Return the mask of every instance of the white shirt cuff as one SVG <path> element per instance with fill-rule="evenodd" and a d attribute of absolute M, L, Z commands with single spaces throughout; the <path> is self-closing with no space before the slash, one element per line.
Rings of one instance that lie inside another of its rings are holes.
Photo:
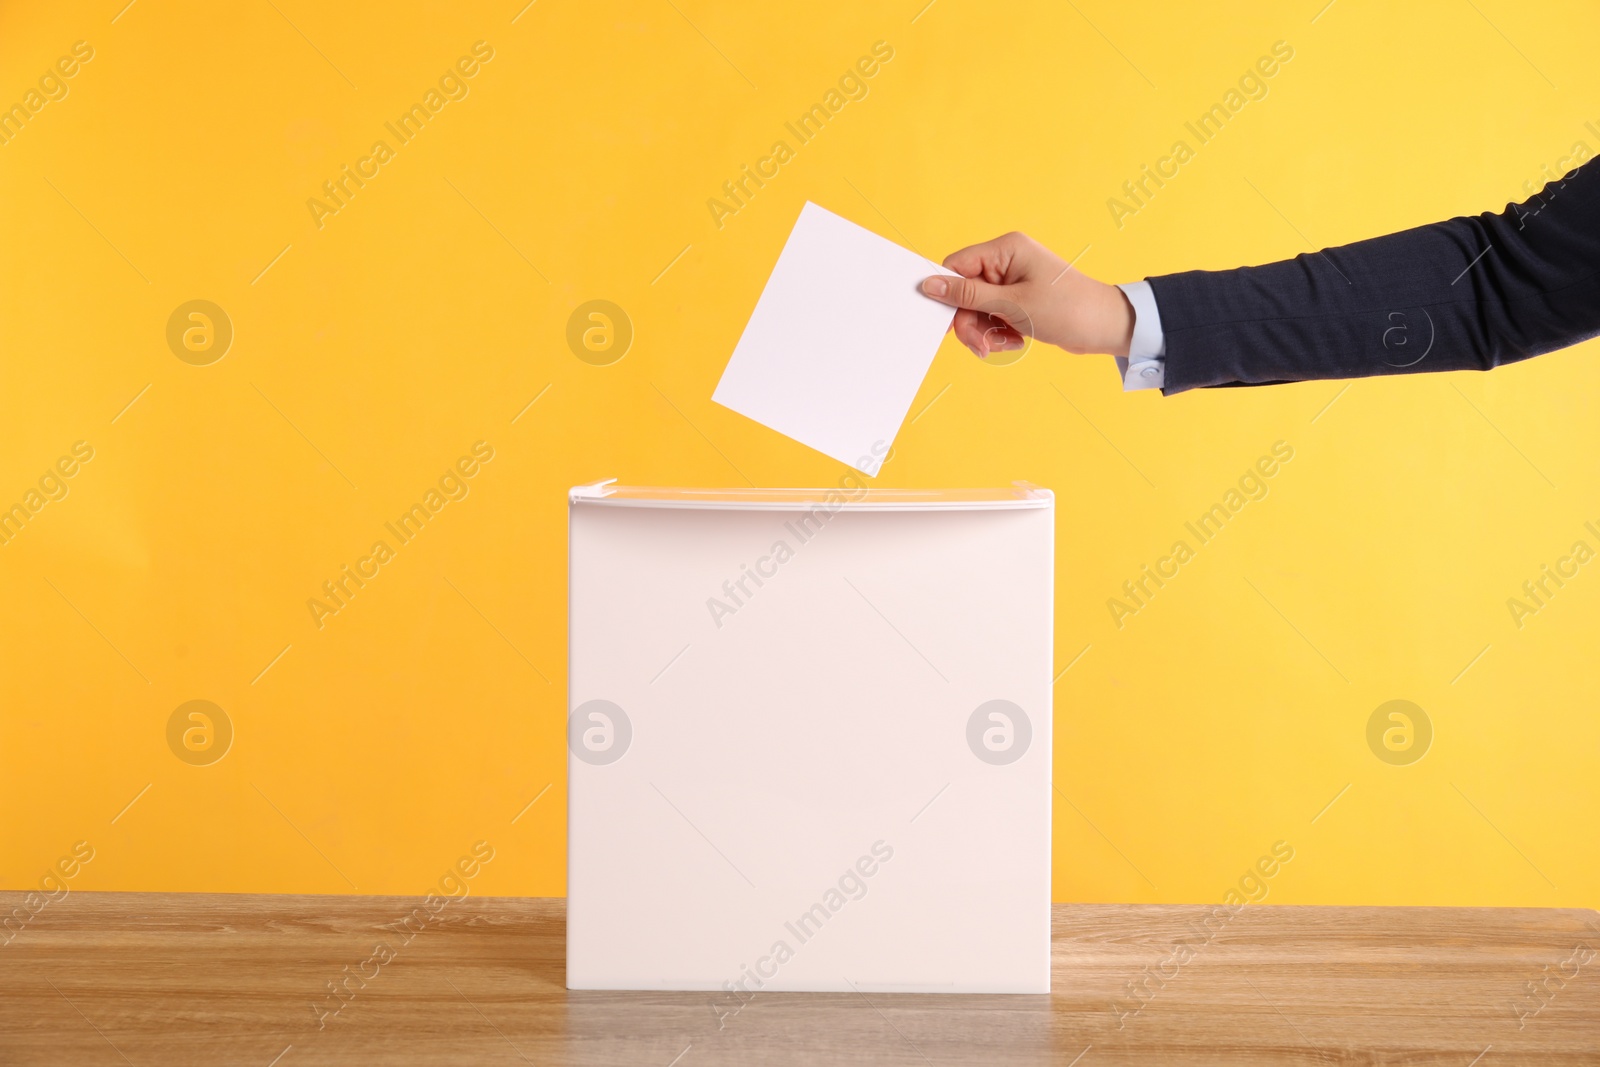
<path fill-rule="evenodd" d="M 1119 373 L 1122 377 L 1124 391 L 1162 388 L 1164 384 L 1164 366 L 1165 344 L 1158 306 L 1151 286 L 1147 280 L 1118 285 L 1129 301 L 1135 316 L 1134 326 L 1128 358 L 1115 357 Z"/>

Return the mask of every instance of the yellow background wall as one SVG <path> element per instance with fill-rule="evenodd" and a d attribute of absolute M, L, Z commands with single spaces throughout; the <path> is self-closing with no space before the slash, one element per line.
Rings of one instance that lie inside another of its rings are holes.
<path fill-rule="evenodd" d="M 71 882 L 78 889 L 421 893 L 479 839 L 496 849 L 473 892 L 559 896 L 564 890 L 565 491 L 575 483 L 828 485 L 844 472 L 830 461 L 710 403 L 712 389 L 801 204 L 808 198 L 937 259 L 962 245 L 1020 228 L 1106 280 L 1262 261 L 1521 199 L 1580 142 L 1600 151 L 1599 14 L 1581 2 L 1001 3 L 712 4 L 704 0 L 366 5 L 103 0 L 92 4 L 8 4 L 0 18 L 0 102 L 19 101 L 78 40 L 94 54 L 0 151 L 0 507 L 21 501 L 78 441 L 94 452 L 0 552 L 0 887 L 30 887 L 81 839 L 95 851 Z M 1519 629 L 1506 601 L 1600 523 L 1600 373 L 1593 344 L 1499 371 L 1182 395 L 1122 394 L 1109 360 L 1036 348 L 1011 366 L 984 365 L 947 339 L 879 485 L 1046 485 L 1059 495 L 1059 532 L 1055 893 L 1058 900 L 1218 901 L 1279 841 L 1295 855 L 1249 895 L 1272 902 L 1594 905 L 1600 896 L 1600 716 L 1595 709 L 1600 564 L 1588 564 Z M 1146 607 L 1118 628 L 1106 603 L 1279 440 L 1294 458 Z M 895 53 L 829 126 L 720 227 L 706 204 L 880 40 Z M 1280 40 L 1295 56 L 1144 208 L 1117 227 L 1106 204 Z M 480 440 L 494 450 L 468 487 L 320 629 L 306 606 Z M 572 310 L 596 298 L 624 308 L 635 334 L 624 358 L 603 367 L 579 360 L 565 340 Z M 168 318 L 197 298 L 223 308 L 235 336 L 221 360 L 192 366 L 168 347 Z M 195 767 L 168 745 L 173 710 L 194 699 L 220 706 L 235 734 L 223 759 Z M 1434 735 L 1422 760 L 1386 763 L 1367 742 L 1373 710 L 1399 698 L 1421 707 Z M 384 130 L 479 40 L 494 54 L 408 145 Z M 306 203 L 383 138 L 395 153 L 338 212 L 316 219 Z"/>

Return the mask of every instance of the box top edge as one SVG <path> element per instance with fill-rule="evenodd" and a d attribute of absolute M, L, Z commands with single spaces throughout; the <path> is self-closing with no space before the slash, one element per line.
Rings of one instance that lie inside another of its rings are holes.
<path fill-rule="evenodd" d="M 982 510 L 1050 508 L 1055 496 L 1050 490 L 1019 481 L 1009 488 L 900 489 L 859 487 L 769 488 L 715 488 L 624 486 L 612 480 L 575 487 L 569 493 L 569 504 L 691 509 L 807 511 L 820 506 L 832 509 L 869 510 Z"/>

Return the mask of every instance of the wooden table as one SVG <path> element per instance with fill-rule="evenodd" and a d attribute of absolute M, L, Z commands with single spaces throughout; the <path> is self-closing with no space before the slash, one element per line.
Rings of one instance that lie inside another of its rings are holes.
<path fill-rule="evenodd" d="M 0 950 L 0 1064 L 215 1064 L 290 1067 L 312 1064 L 615 1064 L 693 1067 L 709 1064 L 1049 1064 L 1089 1067 L 1117 1064 L 1428 1064 L 1487 1067 L 1509 1064 L 1600 1064 L 1600 915 L 1580 910 L 1399 908 L 1058 905 L 1055 910 L 1053 993 L 1044 997 L 760 993 L 742 1006 L 701 993 L 571 993 L 564 988 L 564 901 L 468 898 L 429 914 L 410 898 L 75 893 L 38 911 Z M 0 915 L 21 904 L 23 894 L 3 893 Z"/>

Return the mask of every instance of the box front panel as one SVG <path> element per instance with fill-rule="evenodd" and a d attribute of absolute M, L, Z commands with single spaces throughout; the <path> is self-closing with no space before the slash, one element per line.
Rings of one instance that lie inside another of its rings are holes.
<path fill-rule="evenodd" d="M 827 989 L 1043 992 L 1048 989 L 1050 843 L 1052 510 L 797 513 L 579 506 L 572 517 L 568 984 L 576 988 Z"/>

